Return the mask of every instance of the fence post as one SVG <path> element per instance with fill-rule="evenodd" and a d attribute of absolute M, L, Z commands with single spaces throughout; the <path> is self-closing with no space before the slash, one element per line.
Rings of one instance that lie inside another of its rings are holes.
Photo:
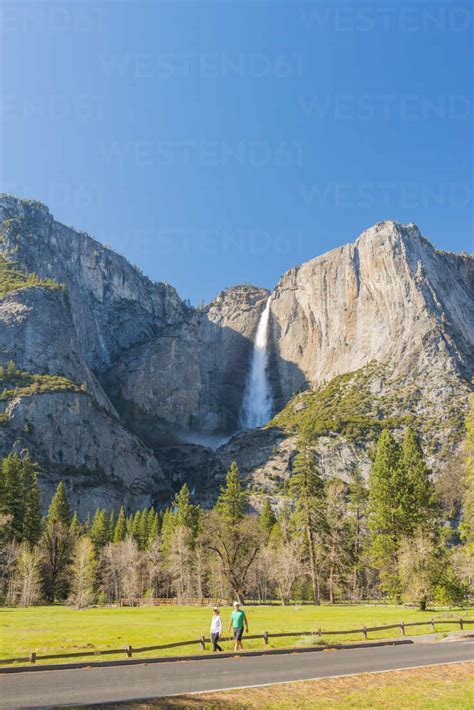
<path fill-rule="evenodd" d="M 263 635 L 265 645 L 268 645 L 269 634 L 266 630 Z"/>
<path fill-rule="evenodd" d="M 362 631 L 363 634 L 365 639 L 367 639 L 368 638 L 367 633 L 366 627 L 364 624 Z"/>
<path fill-rule="evenodd" d="M 461 618 L 459 618 L 460 629 L 463 630 L 463 619 Z"/>
<path fill-rule="evenodd" d="M 433 618 L 431 618 L 430 624 L 431 622 L 432 631 L 435 632 L 435 623 Z"/>
<path fill-rule="evenodd" d="M 36 661 L 36 652 L 31 652 L 30 655 L 30 663 L 34 664 Z"/>
<path fill-rule="evenodd" d="M 199 644 L 201 645 L 201 649 L 204 650 L 206 650 L 205 641 L 205 637 L 203 636 L 202 635 L 199 639 Z"/>
<path fill-rule="evenodd" d="M 405 626 L 403 621 L 401 621 L 400 624 L 400 634 L 403 636 L 405 636 Z"/>
<path fill-rule="evenodd" d="M 132 647 L 131 645 L 127 645 L 125 650 L 127 655 L 127 657 L 131 658 L 132 656 Z"/>

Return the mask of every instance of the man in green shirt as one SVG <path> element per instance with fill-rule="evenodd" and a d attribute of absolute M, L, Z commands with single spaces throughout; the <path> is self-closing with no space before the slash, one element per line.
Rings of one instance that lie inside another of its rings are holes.
<path fill-rule="evenodd" d="M 236 601 L 233 605 L 234 609 L 231 615 L 229 626 L 229 633 L 233 629 L 235 642 L 234 647 L 234 651 L 243 650 L 242 639 L 244 629 L 244 625 L 247 633 L 249 631 L 247 618 L 245 612 L 240 609 L 240 603 Z"/>

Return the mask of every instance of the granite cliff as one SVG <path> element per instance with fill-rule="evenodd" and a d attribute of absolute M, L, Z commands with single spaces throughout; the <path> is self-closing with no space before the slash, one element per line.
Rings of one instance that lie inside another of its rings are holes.
<path fill-rule="evenodd" d="M 15 363 L 3 376 L 0 404 L 0 452 L 29 448 L 39 464 L 45 499 L 61 477 L 66 481 L 72 501 L 83 513 L 97 505 L 118 507 L 122 501 L 130 507 L 167 501 L 185 479 L 203 503 L 213 500 L 228 463 L 235 457 L 249 478 L 257 508 L 262 493 L 283 497 L 299 430 L 308 426 L 326 475 L 347 476 L 356 463 L 368 471 L 371 442 L 384 422 L 396 429 L 411 417 L 420 429 L 435 472 L 440 476 L 459 446 L 474 361 L 474 258 L 436 251 L 415 226 L 383 221 L 366 231 L 354 242 L 287 271 L 271 294 L 268 373 L 273 393 L 275 417 L 267 428 L 238 433 L 240 413 L 257 324 L 270 292 L 248 285 L 227 288 L 208 306 L 195 310 L 184 303 L 169 284 L 152 282 L 124 259 L 86 234 L 57 223 L 43 204 L 3 195 L 0 199 L 0 294 L 0 364 Z"/>

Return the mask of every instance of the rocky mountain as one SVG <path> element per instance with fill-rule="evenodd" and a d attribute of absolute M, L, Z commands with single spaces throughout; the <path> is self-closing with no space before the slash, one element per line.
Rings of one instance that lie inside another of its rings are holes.
<path fill-rule="evenodd" d="M 396 429 L 411 419 L 420 429 L 435 472 L 440 476 L 459 444 L 474 362 L 474 258 L 436 251 L 415 226 L 383 221 L 366 231 L 354 242 L 287 271 L 271 294 L 268 370 L 276 417 L 263 429 L 239 432 L 239 417 L 252 354 L 255 331 L 270 292 L 253 286 L 236 286 L 223 291 L 207 306 L 196 310 L 183 303 L 171 285 L 152 282 L 124 259 L 86 234 L 57 223 L 43 204 L 3 195 L 0 199 L 0 354 L 2 389 L 0 400 L 0 453 L 28 448 L 40 465 L 45 502 L 59 479 L 65 479 L 72 502 L 84 513 L 97 505 L 112 507 L 166 503 L 185 479 L 202 502 L 211 502 L 230 461 L 235 458 L 249 478 L 256 507 L 263 492 L 282 500 L 300 429 L 309 430 L 326 474 L 347 476 L 356 464 L 368 471 L 371 443 L 383 424 Z"/>

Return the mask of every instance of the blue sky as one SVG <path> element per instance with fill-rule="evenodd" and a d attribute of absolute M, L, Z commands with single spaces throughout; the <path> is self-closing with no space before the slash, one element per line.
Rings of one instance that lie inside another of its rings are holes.
<path fill-rule="evenodd" d="M 58 220 L 86 231 L 128 257 L 154 279 L 174 284 L 183 298 L 208 301 L 223 287 L 246 281 L 271 288 L 289 267 L 353 239 L 361 230 L 384 218 L 413 222 L 441 249 L 473 251 L 473 140 L 472 136 L 473 4 L 460 2 L 278 2 L 176 2 L 15 2 L 2 4 L 2 57 L 1 190 L 44 201 Z"/>

